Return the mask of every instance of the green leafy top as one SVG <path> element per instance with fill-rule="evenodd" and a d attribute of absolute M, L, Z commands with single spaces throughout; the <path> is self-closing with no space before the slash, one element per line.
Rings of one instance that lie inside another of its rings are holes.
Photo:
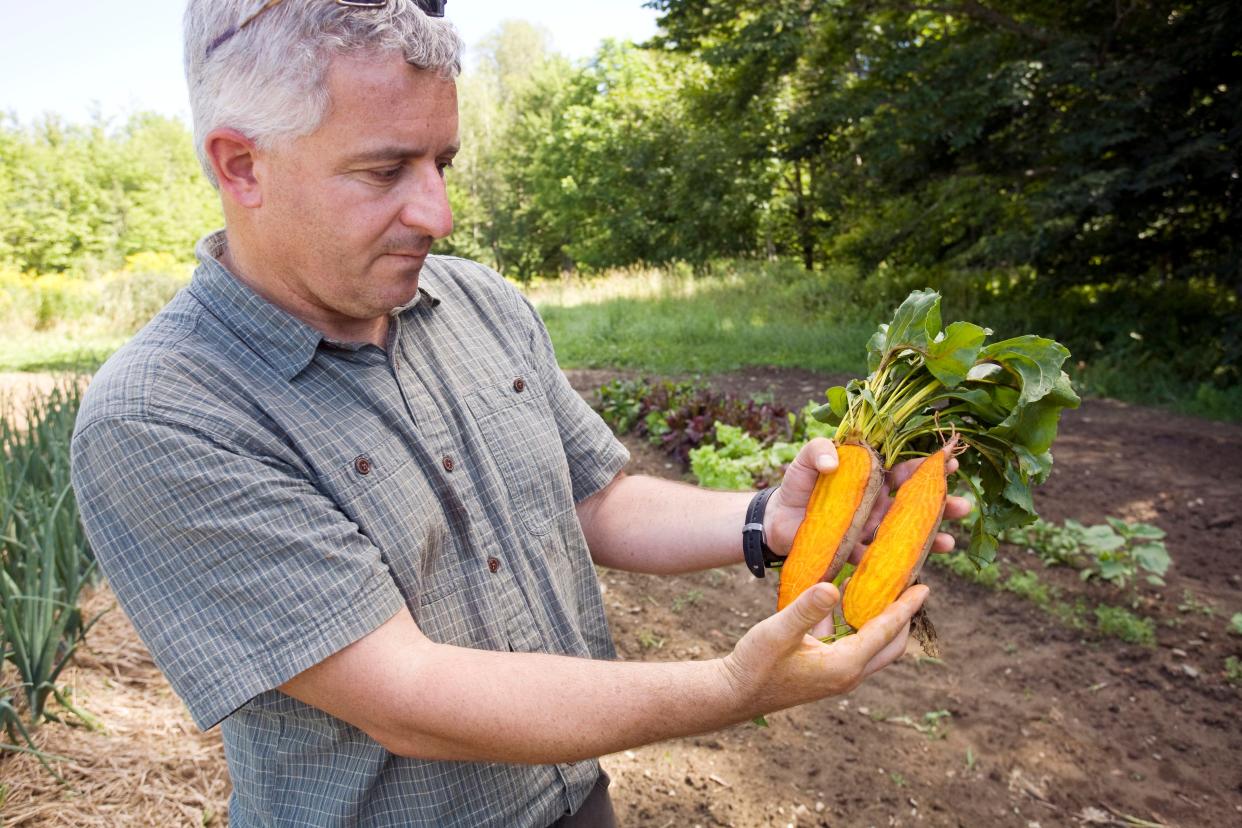
<path fill-rule="evenodd" d="M 1051 448 L 1063 408 L 1076 408 L 1080 401 L 1062 367 L 1070 352 L 1054 340 L 1031 335 L 985 344 L 992 331 L 969 322 L 955 322 L 941 330 L 940 295 L 931 289 L 913 291 L 897 310 L 891 322 L 881 325 L 868 344 L 869 377 L 827 390 L 828 404 L 816 409 L 815 418 L 837 426 L 838 442 L 867 442 L 881 454 L 887 468 L 906 458 L 924 456 L 941 449 L 952 433 L 973 450 L 960 456 L 960 472 L 972 489 L 979 507 L 968 552 L 976 561 L 994 560 L 1000 532 L 1032 522 L 1036 516 L 1031 489 L 1046 480 L 1052 465 Z"/>

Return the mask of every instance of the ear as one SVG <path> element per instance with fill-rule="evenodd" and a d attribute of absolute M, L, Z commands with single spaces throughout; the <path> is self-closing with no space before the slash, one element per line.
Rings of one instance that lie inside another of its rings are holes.
<path fill-rule="evenodd" d="M 254 208 L 262 206 L 262 190 L 258 179 L 255 174 L 255 166 L 258 149 L 253 141 L 237 130 L 225 126 L 211 131 L 206 137 L 204 145 L 206 154 L 219 184 L 221 193 L 241 207 Z"/>

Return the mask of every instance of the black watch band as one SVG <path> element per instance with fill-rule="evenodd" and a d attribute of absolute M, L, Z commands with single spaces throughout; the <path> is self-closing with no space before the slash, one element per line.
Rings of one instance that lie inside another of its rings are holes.
<path fill-rule="evenodd" d="M 747 509 L 742 536 L 742 542 L 745 561 L 751 572 L 758 578 L 764 578 L 766 568 L 778 568 L 785 560 L 784 556 L 777 555 L 767 544 L 764 534 L 764 516 L 767 503 L 776 487 L 769 487 L 757 493 L 752 499 Z"/>

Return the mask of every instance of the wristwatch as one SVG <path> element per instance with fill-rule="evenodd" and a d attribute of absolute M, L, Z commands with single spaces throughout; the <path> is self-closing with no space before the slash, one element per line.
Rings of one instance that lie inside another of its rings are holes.
<path fill-rule="evenodd" d="M 748 568 L 756 578 L 764 578 L 767 568 L 780 568 L 786 557 L 777 554 L 767 545 L 764 530 L 764 518 L 767 502 L 777 487 L 768 487 L 757 493 L 752 499 L 747 509 L 742 536 L 744 558 Z"/>

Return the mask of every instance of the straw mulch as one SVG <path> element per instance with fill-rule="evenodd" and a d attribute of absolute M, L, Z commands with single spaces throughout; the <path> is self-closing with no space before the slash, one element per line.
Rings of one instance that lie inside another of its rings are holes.
<path fill-rule="evenodd" d="M 202 734 L 155 665 L 107 587 L 100 587 L 84 599 L 83 610 L 88 619 L 107 609 L 76 654 L 76 663 L 61 674 L 61 684 L 71 688 L 73 702 L 99 720 L 102 730 L 56 723 L 43 724 L 34 736 L 41 749 L 67 759 L 50 763 L 65 781 L 60 784 L 33 756 L 0 752 L 0 785 L 4 789 L 0 821 L 5 826 L 72 826 L 76 828 L 127 826 L 227 826 L 227 804 L 230 788 L 218 730 Z M 52 701 L 52 711 L 64 712 Z"/>

